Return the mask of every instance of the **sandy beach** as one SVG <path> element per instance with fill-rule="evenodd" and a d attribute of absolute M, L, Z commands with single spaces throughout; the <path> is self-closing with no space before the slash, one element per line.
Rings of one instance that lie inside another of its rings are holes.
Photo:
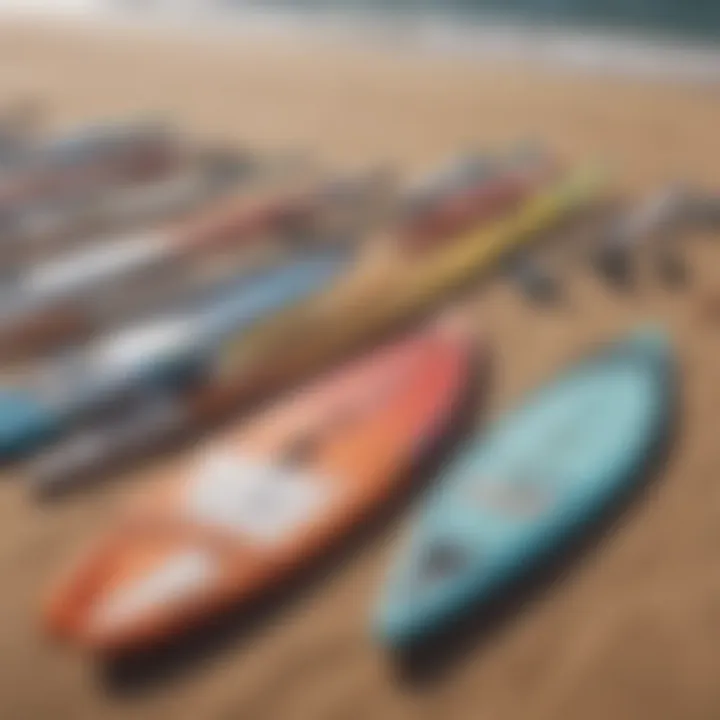
<path fill-rule="evenodd" d="M 47 583 L 79 546 L 101 529 L 129 488 L 137 490 L 155 470 L 154 466 L 54 504 L 36 504 L 10 471 L 0 489 L 0 618 L 0 717 L 10 720 L 241 720 L 678 720 L 715 720 L 720 714 L 720 492 L 715 465 L 720 459 L 716 430 L 720 414 L 719 330 L 701 317 L 700 304 L 720 281 L 720 253 L 712 238 L 693 238 L 686 250 L 692 273 L 687 287 L 670 291 L 647 275 L 627 294 L 610 290 L 581 269 L 566 275 L 569 301 L 555 310 L 532 307 L 501 279 L 475 293 L 478 322 L 493 338 L 498 366 L 487 411 L 490 417 L 585 349 L 644 319 L 666 323 L 676 344 L 682 388 L 682 417 L 667 462 L 628 506 L 551 575 L 468 631 L 464 647 L 429 665 L 426 673 L 412 681 L 403 677 L 368 635 L 368 615 L 397 536 L 407 524 L 408 508 L 401 508 L 341 553 L 332 566 L 299 583 L 288 596 L 247 620 L 223 624 L 211 640 L 111 678 L 82 656 L 50 646 L 37 632 L 37 606 Z M 483 61 L 424 52 L 372 50 L 298 40 L 151 37 L 149 33 L 51 27 L 10 20 L 0 23 L 0 105 L 20 93 L 35 93 L 47 102 L 50 124 L 59 127 L 81 120 L 150 111 L 164 114 L 200 137 L 271 149 L 302 146 L 332 167 L 361 167 L 388 160 L 412 177 L 465 146 L 503 146 L 524 138 L 538 138 L 570 161 L 598 158 L 612 170 L 619 186 L 632 195 L 678 177 L 717 189 L 720 151 L 720 90 L 708 86 L 599 76 L 516 63 Z"/>

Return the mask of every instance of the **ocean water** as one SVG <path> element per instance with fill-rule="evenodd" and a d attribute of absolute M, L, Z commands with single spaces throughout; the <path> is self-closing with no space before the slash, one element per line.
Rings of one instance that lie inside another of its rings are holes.
<path fill-rule="evenodd" d="M 389 45 L 394 48 L 409 45 L 440 52 L 501 56 L 583 70 L 720 83 L 720 0 L 0 0 L 0 10 L 95 22 L 126 23 L 152 31 L 156 27 L 173 27 L 198 38 L 209 32 L 267 34 L 283 37 L 305 33 L 321 39 Z"/>
<path fill-rule="evenodd" d="M 317 20 L 385 22 L 395 26 L 410 25 L 432 21 L 466 27 L 473 26 L 480 28 L 489 24 L 559 29 L 567 28 L 597 31 L 630 33 L 641 36 L 699 42 L 720 47 L 720 0 L 0 0 L 0 7 L 28 10 L 46 9 L 50 12 L 75 13 L 110 8 L 152 13 L 159 10 L 169 15 L 208 13 L 239 16 L 243 14 L 305 17 Z"/>
<path fill-rule="evenodd" d="M 222 0 L 217 4 L 246 8 L 283 8 L 287 10 L 332 13 L 342 12 L 369 15 L 385 15 L 395 20 L 412 22 L 413 18 L 431 16 L 461 23 L 480 24 L 488 22 L 530 24 L 556 28 L 567 27 L 609 31 L 617 30 L 639 34 L 698 40 L 720 44 L 720 0 L 254 0 Z"/>

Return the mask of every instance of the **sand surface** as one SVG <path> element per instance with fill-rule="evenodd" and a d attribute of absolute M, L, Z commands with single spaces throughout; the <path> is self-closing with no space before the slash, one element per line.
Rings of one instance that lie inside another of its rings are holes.
<path fill-rule="evenodd" d="M 682 384 L 682 421 L 667 463 L 632 504 L 562 566 L 562 571 L 466 633 L 466 644 L 413 681 L 398 676 L 394 665 L 367 637 L 368 614 L 396 536 L 407 523 L 407 511 L 398 512 L 342 554 L 327 574 L 307 579 L 293 594 L 248 623 L 228 623 L 202 646 L 176 651 L 176 659 L 134 668 L 146 683 L 110 679 L 91 662 L 48 645 L 38 634 L 35 611 L 48 580 L 84 540 L 102 527 L 129 486 L 139 488 L 152 469 L 47 507 L 32 502 L 11 473 L 0 489 L 0 717 L 10 720 L 94 720 L 121 718 L 157 720 L 556 720 L 713 720 L 720 715 L 720 486 L 715 465 L 718 460 L 719 330 L 699 318 L 699 302 L 718 283 L 720 254 L 708 238 L 687 245 L 692 280 L 687 288 L 671 291 L 645 276 L 633 293 L 614 293 L 580 270 L 568 277 L 569 303 L 555 310 L 531 308 L 505 283 L 497 282 L 477 293 L 478 319 L 493 336 L 499 364 L 488 411 L 494 414 L 589 345 L 649 317 L 667 323 L 677 346 Z M 306 44 L 269 46 L 261 41 L 165 41 L 18 26 L 0 28 L 0 102 L 26 89 L 45 97 L 56 125 L 92 117 L 159 109 L 201 135 L 268 148 L 305 146 L 332 165 L 362 166 L 378 160 L 395 162 L 409 173 L 420 172 L 458 148 L 509 143 L 523 137 L 539 137 L 569 159 L 599 157 L 609 164 L 630 193 L 678 176 L 717 186 L 720 151 L 720 96 L 717 90 L 547 72 L 526 66 L 473 65 L 470 61 L 426 55 L 376 53 Z"/>

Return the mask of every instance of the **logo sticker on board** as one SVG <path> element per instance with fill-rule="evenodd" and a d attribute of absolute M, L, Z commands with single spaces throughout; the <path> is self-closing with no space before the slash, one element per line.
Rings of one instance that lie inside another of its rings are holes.
<path fill-rule="evenodd" d="M 229 452 L 212 452 L 201 460 L 197 476 L 192 480 L 186 503 L 195 519 L 245 535 L 263 542 L 279 542 L 323 513 L 332 498 L 330 483 L 309 473 L 268 464 Z"/>

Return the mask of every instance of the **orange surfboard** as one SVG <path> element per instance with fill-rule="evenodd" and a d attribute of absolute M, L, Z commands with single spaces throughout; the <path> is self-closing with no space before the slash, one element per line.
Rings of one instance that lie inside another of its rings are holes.
<path fill-rule="evenodd" d="M 162 478 L 154 493 L 147 492 L 104 541 L 94 546 L 51 594 L 44 617 L 45 629 L 54 637 L 100 653 L 123 652 L 164 640 L 231 606 L 252 599 L 334 545 L 346 533 L 389 500 L 415 462 L 447 429 L 471 378 L 473 340 L 464 321 L 446 320 L 375 352 L 319 380 L 200 449 L 181 471 Z"/>

